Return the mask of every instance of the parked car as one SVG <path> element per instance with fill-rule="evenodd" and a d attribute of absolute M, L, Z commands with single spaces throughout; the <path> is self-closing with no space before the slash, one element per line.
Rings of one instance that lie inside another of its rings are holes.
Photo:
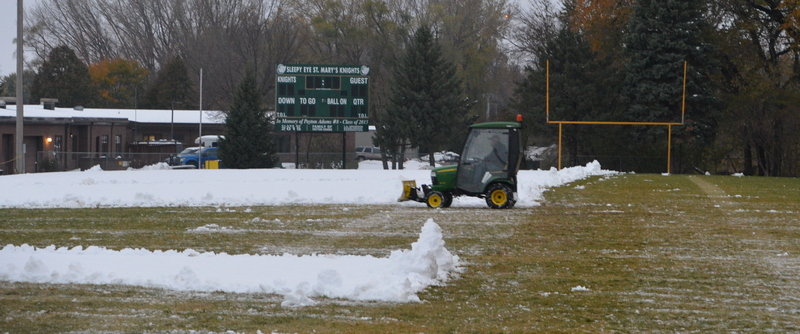
<path fill-rule="evenodd" d="M 367 160 L 381 160 L 381 152 L 379 147 L 366 147 L 360 146 L 362 147 L 356 147 L 356 159 L 360 161 Z"/>
<path fill-rule="evenodd" d="M 212 160 L 219 160 L 218 156 L 219 150 L 217 147 L 204 147 L 197 151 L 193 154 L 188 154 L 181 157 L 180 162 L 181 165 L 191 165 L 196 168 L 207 161 Z"/>
<path fill-rule="evenodd" d="M 458 162 L 460 159 L 460 155 L 456 153 L 448 151 L 442 151 L 440 152 L 435 152 L 434 155 L 435 162 L 444 164 L 448 164 Z M 429 154 L 424 154 L 419 157 L 419 161 L 429 162 Z"/>
<path fill-rule="evenodd" d="M 171 166 L 180 165 L 181 163 L 181 158 L 188 155 L 196 155 L 196 152 L 201 148 L 199 147 L 188 147 L 179 153 L 175 155 L 172 155 L 166 159 L 165 158 L 165 162 Z"/>

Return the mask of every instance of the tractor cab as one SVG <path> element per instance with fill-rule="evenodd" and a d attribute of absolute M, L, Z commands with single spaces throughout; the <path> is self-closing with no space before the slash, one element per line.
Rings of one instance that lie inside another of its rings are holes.
<path fill-rule="evenodd" d="M 412 200 L 425 203 L 432 208 L 445 208 L 450 206 L 454 197 L 461 196 L 469 196 L 485 198 L 487 205 L 492 208 L 512 208 L 516 202 L 517 174 L 521 162 L 522 152 L 521 120 L 518 116 L 518 122 L 491 122 L 472 125 L 462 150 L 460 161 L 454 166 L 444 166 L 433 169 L 431 173 L 432 184 L 416 188 L 416 181 L 403 181 L 404 191 L 399 201 Z"/>

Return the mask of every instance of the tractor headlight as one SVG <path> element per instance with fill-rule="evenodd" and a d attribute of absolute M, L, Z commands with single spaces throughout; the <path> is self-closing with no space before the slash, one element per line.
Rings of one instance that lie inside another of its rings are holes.
<path fill-rule="evenodd" d="M 438 181 L 436 172 L 433 172 L 432 170 L 431 175 L 432 185 L 438 185 Z"/>

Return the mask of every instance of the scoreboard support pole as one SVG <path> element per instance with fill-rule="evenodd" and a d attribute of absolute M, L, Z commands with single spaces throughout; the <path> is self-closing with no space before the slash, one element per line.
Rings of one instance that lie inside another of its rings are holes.
<path fill-rule="evenodd" d="M 299 169 L 299 147 L 300 149 L 299 140 L 299 131 L 295 131 L 295 169 Z"/>
<path fill-rule="evenodd" d="M 346 152 L 347 154 L 346 145 L 346 138 L 347 132 L 342 132 L 342 169 L 346 169 Z"/>

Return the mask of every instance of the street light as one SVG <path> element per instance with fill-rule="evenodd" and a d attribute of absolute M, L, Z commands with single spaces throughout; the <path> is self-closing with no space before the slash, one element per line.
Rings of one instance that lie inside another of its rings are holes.
<path fill-rule="evenodd" d="M 170 138 L 173 142 L 174 140 L 174 105 L 176 104 L 180 104 L 183 102 L 181 101 L 171 101 L 171 107 L 172 111 L 171 116 L 171 133 Z"/>

